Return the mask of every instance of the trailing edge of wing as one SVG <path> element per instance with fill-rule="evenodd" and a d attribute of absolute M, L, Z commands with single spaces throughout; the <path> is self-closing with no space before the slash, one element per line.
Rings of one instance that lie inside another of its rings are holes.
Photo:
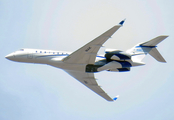
<path fill-rule="evenodd" d="M 112 98 L 107 95 L 107 93 L 105 93 L 97 83 L 95 78 L 94 77 L 94 73 L 88 73 L 76 71 L 69 70 L 65 70 L 67 73 L 76 79 L 84 85 L 93 91 L 97 94 L 99 95 L 108 101 L 114 101 Z"/>
<path fill-rule="evenodd" d="M 84 64 L 94 64 L 97 53 L 102 45 L 107 41 L 105 40 L 107 40 L 122 26 L 124 22 L 124 20 L 122 21 L 117 25 L 113 27 L 101 35 L 85 45 L 65 58 L 64 58 L 63 62 L 67 63 Z"/>

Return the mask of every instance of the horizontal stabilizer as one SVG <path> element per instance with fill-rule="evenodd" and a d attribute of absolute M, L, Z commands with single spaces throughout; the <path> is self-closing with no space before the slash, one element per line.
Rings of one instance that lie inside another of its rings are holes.
<path fill-rule="evenodd" d="M 158 51 L 156 48 L 152 48 L 150 52 L 148 53 L 153 57 L 158 61 L 161 62 L 166 62 L 164 58 L 162 56 Z"/>
<path fill-rule="evenodd" d="M 165 35 L 162 35 L 160 36 L 159 36 L 151 40 L 144 43 L 140 44 L 140 46 L 155 46 L 169 36 Z"/>

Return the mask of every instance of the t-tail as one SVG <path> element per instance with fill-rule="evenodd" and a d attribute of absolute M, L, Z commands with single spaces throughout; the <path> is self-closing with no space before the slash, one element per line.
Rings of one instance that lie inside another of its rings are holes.
<path fill-rule="evenodd" d="M 141 62 L 141 60 L 146 56 L 144 55 L 149 54 L 158 61 L 161 62 L 166 62 L 164 58 L 162 56 L 157 49 L 157 46 L 155 46 L 169 36 L 165 35 L 162 35 L 160 36 L 159 36 L 149 41 L 142 43 L 137 44 L 137 45 L 130 49 L 126 51 L 128 53 L 132 55 L 131 59 L 133 60 L 131 61 Z"/>

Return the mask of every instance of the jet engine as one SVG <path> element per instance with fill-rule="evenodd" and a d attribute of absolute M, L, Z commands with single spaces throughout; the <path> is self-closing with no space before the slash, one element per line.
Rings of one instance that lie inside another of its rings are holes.
<path fill-rule="evenodd" d="M 130 68 L 118 68 L 114 69 L 110 69 L 106 71 L 117 72 L 126 72 L 130 71 Z"/>
<path fill-rule="evenodd" d="M 107 60 L 116 60 L 121 61 L 130 60 L 131 58 L 131 54 L 118 50 L 110 51 L 112 50 L 104 50 L 106 51 L 105 54 L 106 52 L 105 56 Z"/>

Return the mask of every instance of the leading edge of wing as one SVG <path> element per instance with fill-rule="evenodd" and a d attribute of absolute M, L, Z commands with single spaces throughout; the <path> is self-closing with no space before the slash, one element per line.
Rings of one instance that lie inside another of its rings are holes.
<path fill-rule="evenodd" d="M 106 94 L 108 93 L 103 92 L 105 91 L 101 89 L 101 88 L 96 81 L 96 79 L 94 77 L 94 73 L 88 73 L 76 71 L 69 70 L 65 70 L 67 73 L 76 79 L 84 85 L 90 89 L 94 92 L 102 97 L 108 101 L 113 101 L 117 99 L 112 99 L 111 97 Z"/>
<path fill-rule="evenodd" d="M 102 45 L 119 29 L 123 24 L 125 20 L 121 21 L 118 25 L 116 25 L 104 33 L 93 40 L 82 47 L 71 54 L 65 58 L 64 57 L 63 62 L 67 63 L 82 64 L 94 64 L 97 53 Z"/>

